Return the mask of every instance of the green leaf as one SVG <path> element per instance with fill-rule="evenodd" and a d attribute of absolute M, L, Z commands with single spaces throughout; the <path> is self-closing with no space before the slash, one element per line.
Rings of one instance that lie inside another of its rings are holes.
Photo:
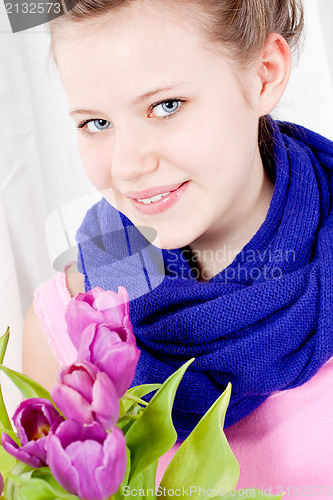
<path fill-rule="evenodd" d="M 229 445 L 223 430 L 226 411 L 229 403 L 231 391 L 231 384 L 228 384 L 227 388 L 206 413 L 189 436 L 179 448 L 167 468 L 161 482 L 161 487 L 172 490 L 183 487 L 188 488 L 200 487 L 204 491 L 215 489 L 229 492 L 236 487 L 239 476 L 239 465 Z M 209 498 L 202 492 L 200 499 Z"/>
<path fill-rule="evenodd" d="M 126 497 L 124 494 L 124 499 L 128 498 L 142 498 L 142 497 L 151 499 L 156 500 L 156 493 L 155 489 L 156 473 L 157 469 L 158 461 L 151 464 L 134 478 L 131 480 L 128 486 L 124 491 L 126 493 Z"/>
<path fill-rule="evenodd" d="M 72 500 L 78 500 L 78 496 L 67 493 L 68 492 L 63 493 L 58 490 L 56 490 L 47 482 L 41 479 L 32 478 L 26 482 L 20 481 L 17 482 L 18 486 L 17 492 L 15 492 L 15 500 L 57 500 L 61 499 Z"/>
<path fill-rule="evenodd" d="M 56 480 L 53 476 L 51 472 L 49 467 L 43 467 L 36 469 L 31 473 L 31 477 L 35 479 L 41 479 L 48 483 L 53 489 L 55 493 L 56 492 L 57 492 L 62 495 L 68 495 L 68 493 Z"/>
<path fill-rule="evenodd" d="M 1 386 L 0 384 L 0 426 L 6 429 L 11 430 L 13 429 L 12 427 L 4 401 Z M 8 327 L 6 332 L 0 339 L 0 363 L 4 362 L 3 361 L 6 350 L 8 344 L 10 333 L 10 328 Z"/>
<path fill-rule="evenodd" d="M 0 448 L 0 471 L 5 481 L 10 471 L 14 466 L 17 462 L 17 460 L 12 456 L 7 453 L 1 445 Z"/>
<path fill-rule="evenodd" d="M 44 468 L 34 469 L 29 468 L 21 474 L 17 468 L 13 469 L 9 477 L 12 487 L 9 498 L 14 500 L 57 500 L 61 499 L 72 500 L 78 500 L 78 496 L 67 493 L 63 488 L 53 477 L 48 467 L 42 467 Z"/>
<path fill-rule="evenodd" d="M 17 484 L 17 480 L 21 479 L 22 480 L 28 481 L 34 469 L 25 464 L 21 463 L 17 463 L 14 467 L 10 472 L 5 483 L 4 492 L 4 496 L 10 500 L 16 500 L 16 494 L 18 490 Z"/>
<path fill-rule="evenodd" d="M 126 434 L 126 441 L 131 453 L 131 459 L 132 465 L 130 475 L 131 480 L 170 449 L 175 443 L 177 438 L 177 434 L 172 422 L 171 413 L 176 391 L 181 380 L 187 368 L 194 361 L 194 357 L 181 367 L 166 380 L 151 400 L 148 405 L 130 427 Z"/>
<path fill-rule="evenodd" d="M 120 416 L 121 418 L 124 414 L 125 415 L 126 412 L 123 401 L 122 400 L 122 399 L 119 400 L 120 406 Z"/>
<path fill-rule="evenodd" d="M 8 343 L 10 334 L 10 329 L 8 325 L 6 332 L 0 339 L 0 363 L 2 363 L 4 358 L 5 353 L 7 348 Z"/>
<path fill-rule="evenodd" d="M 36 382 L 30 378 L 20 373 L 6 367 L 0 364 L 0 368 L 12 381 L 21 392 L 25 398 L 44 398 L 52 401 L 50 393 L 40 385 Z"/>
<path fill-rule="evenodd" d="M 12 425 L 9 418 L 7 410 L 5 406 L 1 386 L 0 384 L 0 424 L 1 428 L 12 431 L 13 429 Z"/>
<path fill-rule="evenodd" d="M 35 469 L 21 462 L 18 462 L 11 471 L 11 475 L 19 477 L 26 477 L 30 478 L 31 474 Z"/>
<path fill-rule="evenodd" d="M 129 395 L 127 394 L 133 395 L 139 398 L 141 398 L 150 393 L 159 389 L 162 385 L 163 384 L 144 384 L 142 385 L 136 386 L 128 390 L 124 396 Z M 123 401 L 125 412 L 127 412 L 136 404 L 131 401 L 125 400 Z"/>
<path fill-rule="evenodd" d="M 139 416 L 138 414 L 142 411 L 142 407 L 138 405 L 136 406 L 135 406 L 131 412 L 131 414 L 126 414 L 118 420 L 116 426 L 121 429 L 125 437 L 127 433 L 130 428 L 134 423 Z"/>

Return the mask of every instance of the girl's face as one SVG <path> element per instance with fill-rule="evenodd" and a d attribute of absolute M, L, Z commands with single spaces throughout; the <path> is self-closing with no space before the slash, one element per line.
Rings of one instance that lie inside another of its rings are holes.
<path fill-rule="evenodd" d="M 189 244 L 199 248 L 212 247 L 222 241 L 240 241 L 258 217 L 265 176 L 257 144 L 258 106 L 260 91 L 260 80 L 255 69 L 237 76 L 231 64 L 217 47 L 206 42 L 193 21 L 186 19 L 186 10 L 179 16 L 157 2 L 153 5 L 139 2 L 132 8 L 110 15 L 108 22 L 80 23 L 63 29 L 56 41 L 55 50 L 59 71 L 67 94 L 71 113 L 78 128 L 78 145 L 84 167 L 90 180 L 109 202 L 122 212 L 137 226 L 148 226 L 157 230 L 158 240 L 154 243 L 162 248 L 179 248 Z M 239 84 L 242 77 L 242 87 L 252 90 L 250 107 Z"/>

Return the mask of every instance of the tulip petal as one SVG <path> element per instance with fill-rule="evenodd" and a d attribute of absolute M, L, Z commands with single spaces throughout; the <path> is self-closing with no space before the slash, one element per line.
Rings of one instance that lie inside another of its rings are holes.
<path fill-rule="evenodd" d="M 64 489 L 70 493 L 76 494 L 78 492 L 79 484 L 79 476 L 77 470 L 73 466 L 69 456 L 63 448 L 59 439 L 56 435 L 50 435 L 49 438 L 47 452 L 47 463 L 54 477 Z"/>
<path fill-rule="evenodd" d="M 118 490 L 126 471 L 127 462 L 125 437 L 120 429 L 114 427 L 108 435 L 97 422 L 90 425 L 81 425 L 71 420 L 65 420 L 57 429 L 54 434 L 49 434 L 48 441 L 47 462 L 54 477 L 67 491 L 87 500 L 104 500 L 114 492 Z"/>
<path fill-rule="evenodd" d="M 137 346 L 136 339 L 136 338 L 133 331 L 133 327 L 129 317 L 124 319 L 123 326 L 126 331 L 126 335 L 127 335 L 126 341 L 133 344 L 133 345 Z"/>
<path fill-rule="evenodd" d="M 91 359 L 96 366 L 96 360 L 102 359 L 105 355 L 107 351 L 115 346 L 120 345 L 124 343 L 119 336 L 118 333 L 104 325 L 100 325 L 96 328 L 96 332 L 93 340 L 90 345 L 90 349 Z"/>
<path fill-rule="evenodd" d="M 60 415 L 54 406 L 50 401 L 44 399 L 45 403 L 41 404 L 40 410 L 51 425 L 56 421 L 58 420 Z"/>
<path fill-rule="evenodd" d="M 109 346 L 111 346 L 115 344 L 122 343 L 122 340 L 115 326 L 111 324 L 110 326 L 102 324 L 96 328 L 95 339 L 94 339 L 97 346 L 101 346 L 101 354 L 105 353 L 104 352 L 103 347 L 106 341 Z M 96 355 L 98 354 L 96 351 Z"/>
<path fill-rule="evenodd" d="M 103 443 L 107 435 L 106 431 L 96 421 L 92 424 L 84 425 L 78 423 L 73 420 L 66 420 L 60 424 L 56 431 L 56 435 L 60 440 L 63 448 L 65 448 L 74 441 L 83 441 L 89 439 Z"/>
<path fill-rule="evenodd" d="M 62 379 L 62 383 L 69 387 L 78 392 L 91 404 L 91 395 L 94 379 L 87 372 L 82 369 L 75 369 L 72 373 L 65 375 Z"/>
<path fill-rule="evenodd" d="M 97 286 L 85 293 L 80 293 L 76 298 L 76 300 L 80 300 L 86 302 L 92 307 L 96 299 L 101 293 L 105 293 L 105 290 L 102 288 Z"/>
<path fill-rule="evenodd" d="M 122 304 L 118 306 L 110 306 L 107 308 L 102 310 L 103 316 L 103 323 L 114 326 L 115 328 L 119 328 L 122 327 L 124 318 L 126 313 L 126 311 Z"/>
<path fill-rule="evenodd" d="M 46 465 L 46 448 L 47 436 L 51 429 L 55 430 L 63 419 L 57 410 L 49 400 L 40 398 L 31 398 L 21 402 L 14 414 L 13 419 L 22 446 L 19 446 L 5 434 L 3 434 L 3 445 L 7 452 L 26 464 L 37 468 Z"/>
<path fill-rule="evenodd" d="M 80 294 L 76 296 L 75 300 L 77 301 L 81 301 L 88 304 L 92 308 L 95 300 L 95 298 L 98 294 L 98 291 L 96 287 L 96 289 L 92 289 L 84 293 L 80 293 Z"/>
<path fill-rule="evenodd" d="M 124 287 L 118 287 L 118 293 L 111 291 L 105 291 L 97 296 L 94 303 L 94 307 L 104 313 L 108 324 L 117 324 L 121 325 L 125 315 L 129 315 L 129 297 L 127 291 Z"/>
<path fill-rule="evenodd" d="M 80 394 L 75 390 L 63 384 L 55 384 L 52 389 L 51 393 L 53 400 L 60 410 L 65 416 L 66 418 L 82 423 L 92 423 L 94 420 L 90 403 Z"/>
<path fill-rule="evenodd" d="M 118 421 L 120 412 L 120 405 L 117 392 L 112 382 L 105 372 L 97 375 L 95 383 L 92 390 L 93 399 L 91 407 L 92 411 L 95 412 L 96 420 L 107 430 L 111 429 Z"/>
<path fill-rule="evenodd" d="M 122 432 L 119 428 L 115 427 L 108 435 L 104 443 L 103 448 L 104 454 L 103 467 L 96 469 L 95 478 L 96 476 L 96 481 L 100 486 L 103 498 L 113 495 L 118 490 L 125 475 L 127 463 L 126 446 L 126 441 Z"/>
<path fill-rule="evenodd" d="M 50 426 L 59 415 L 57 411 L 49 400 L 40 398 L 31 398 L 21 402 L 14 414 L 13 417 L 14 424 L 17 430 L 22 445 L 25 445 L 30 439 L 27 433 L 35 435 L 37 429 L 37 423 L 41 416 L 44 417 Z"/>
<path fill-rule="evenodd" d="M 78 472 L 79 482 L 79 487 L 77 493 L 79 497 L 89 500 L 96 500 L 103 499 L 98 482 L 94 480 L 95 469 L 103 465 L 103 446 L 98 442 L 91 440 L 87 440 L 83 442 L 73 442 L 66 448 L 66 452 L 70 458 L 73 465 Z"/>
<path fill-rule="evenodd" d="M 1 443 L 3 447 L 7 453 L 13 456 L 20 461 L 34 468 L 43 467 L 46 463 L 45 458 L 45 454 L 46 453 L 42 454 L 40 449 L 36 443 L 37 442 L 30 442 L 35 446 L 29 447 L 29 443 L 22 447 L 18 446 L 18 445 L 10 436 L 3 432 L 1 436 Z"/>
<path fill-rule="evenodd" d="M 78 349 L 80 342 L 82 332 L 91 324 L 100 324 L 104 322 L 104 318 L 103 314 L 99 311 L 95 309 L 85 302 L 77 300 L 77 298 L 73 298 L 68 304 L 66 309 L 65 316 L 65 321 L 66 319 L 68 333 L 75 347 Z"/>
<path fill-rule="evenodd" d="M 73 334 L 69 332 L 73 342 L 78 351 L 78 358 L 94 364 L 102 371 L 107 372 L 115 387 L 119 398 L 122 397 L 133 381 L 140 352 L 137 347 L 129 312 L 129 299 L 127 291 L 124 287 L 119 287 L 118 292 L 106 291 L 99 287 L 95 288 L 86 294 L 80 294 L 69 302 L 66 314 L 66 319 L 69 330 L 73 328 Z M 88 397 L 91 389 L 88 380 L 83 384 L 84 390 L 80 389 L 82 381 L 79 373 L 72 371 L 63 373 L 63 377 L 60 381 L 75 389 L 91 403 L 92 399 Z M 99 399 L 95 400 L 94 406 L 99 405 Z M 115 406 L 109 401 L 111 408 Z M 95 381 L 95 374 L 91 377 Z M 73 375 L 72 379 L 67 375 Z"/>
<path fill-rule="evenodd" d="M 94 362 L 99 369 L 105 371 L 112 381 L 117 391 L 119 398 L 123 396 L 130 386 L 133 380 L 135 374 L 136 368 L 140 353 L 140 352 L 135 345 L 127 343 L 118 343 L 107 350 L 99 357 L 96 356 L 94 351 Z"/>
<path fill-rule="evenodd" d="M 34 441 L 30 441 L 23 447 L 20 448 L 25 450 L 24 451 L 40 460 L 41 463 L 46 464 L 46 452 L 47 436 Z"/>
<path fill-rule="evenodd" d="M 78 359 L 83 360 L 91 361 L 91 346 L 94 340 L 96 332 L 96 329 L 97 325 L 95 324 L 90 324 L 89 326 L 85 328 L 80 337 L 80 341 L 77 347 L 78 351 Z"/>

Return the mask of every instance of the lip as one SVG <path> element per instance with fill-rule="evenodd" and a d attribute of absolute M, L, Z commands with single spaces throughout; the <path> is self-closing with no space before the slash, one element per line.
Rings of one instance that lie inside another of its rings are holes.
<path fill-rule="evenodd" d="M 135 209 L 142 214 L 147 215 L 152 215 L 160 213 L 165 211 L 170 208 L 178 202 L 182 197 L 188 186 L 191 181 L 187 181 L 180 184 L 176 185 L 176 189 L 171 190 L 171 191 L 168 195 L 156 202 L 151 203 L 147 205 L 132 198 L 131 197 L 131 202 Z M 162 190 L 157 194 L 163 194 L 163 192 L 167 192 Z M 163 189 L 165 190 L 165 186 Z M 144 196 L 148 197 L 147 195 Z"/>
<path fill-rule="evenodd" d="M 154 197 L 154 196 L 178 189 L 185 182 L 181 182 L 181 183 L 170 185 L 159 187 L 152 188 L 139 192 L 138 190 L 137 192 L 133 191 L 124 194 L 127 198 L 136 199 L 145 199 Z"/>

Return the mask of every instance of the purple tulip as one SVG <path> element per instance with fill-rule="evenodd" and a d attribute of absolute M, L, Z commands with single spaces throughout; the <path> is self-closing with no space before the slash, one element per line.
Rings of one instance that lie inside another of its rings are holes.
<path fill-rule="evenodd" d="M 120 399 L 123 396 L 133 381 L 140 352 L 137 346 L 129 315 L 128 293 L 124 287 L 119 287 L 118 294 L 112 291 L 106 291 L 97 287 L 85 294 L 80 294 L 69 302 L 65 316 L 67 323 L 69 335 L 78 351 L 78 359 L 89 361 L 98 367 L 101 371 L 105 371 L 113 383 Z"/>
<path fill-rule="evenodd" d="M 106 373 L 100 372 L 95 366 L 88 362 L 83 361 L 61 369 L 58 375 L 59 383 L 54 385 L 51 392 L 52 396 L 54 402 L 66 418 L 74 420 L 80 423 L 92 423 L 96 420 L 107 430 L 111 429 L 118 421 L 120 410 L 119 400 L 117 392 L 112 382 Z"/>
<path fill-rule="evenodd" d="M 140 352 L 134 344 L 126 342 L 121 336 L 121 332 L 115 332 L 112 327 L 105 325 L 91 325 L 86 328 L 82 334 L 80 345 L 78 351 L 78 355 L 79 359 L 84 359 L 91 362 L 102 371 L 105 371 L 113 383 L 117 392 L 119 399 L 123 396 L 133 381 Z"/>
<path fill-rule="evenodd" d="M 32 398 L 22 402 L 14 413 L 13 420 L 19 438 L 22 446 L 20 446 L 7 434 L 4 431 L 1 436 L 1 443 L 6 452 L 12 455 L 20 461 L 34 468 L 38 468 L 46 465 L 46 443 L 49 432 L 55 430 L 64 419 L 58 412 L 48 399 Z"/>
<path fill-rule="evenodd" d="M 115 426 L 109 434 L 96 422 L 89 425 L 83 426 L 72 420 L 66 420 L 56 429 L 55 433 L 49 436 L 47 452 L 47 462 L 54 477 L 68 492 L 88 500 L 103 500 L 114 494 L 118 490 L 125 475 L 127 462 L 125 437 L 120 429 Z"/>
<path fill-rule="evenodd" d="M 116 330 L 126 330 L 126 337 L 127 341 L 136 344 L 136 340 L 134 336 L 129 314 L 129 299 L 127 290 L 123 287 L 118 287 L 118 293 L 111 291 L 106 291 L 100 287 L 97 287 L 85 293 L 81 293 L 71 299 L 67 306 L 65 317 L 67 324 L 68 332 L 74 345 L 78 348 L 80 343 L 81 335 L 85 328 L 92 324 L 103 324 L 111 326 Z"/>

